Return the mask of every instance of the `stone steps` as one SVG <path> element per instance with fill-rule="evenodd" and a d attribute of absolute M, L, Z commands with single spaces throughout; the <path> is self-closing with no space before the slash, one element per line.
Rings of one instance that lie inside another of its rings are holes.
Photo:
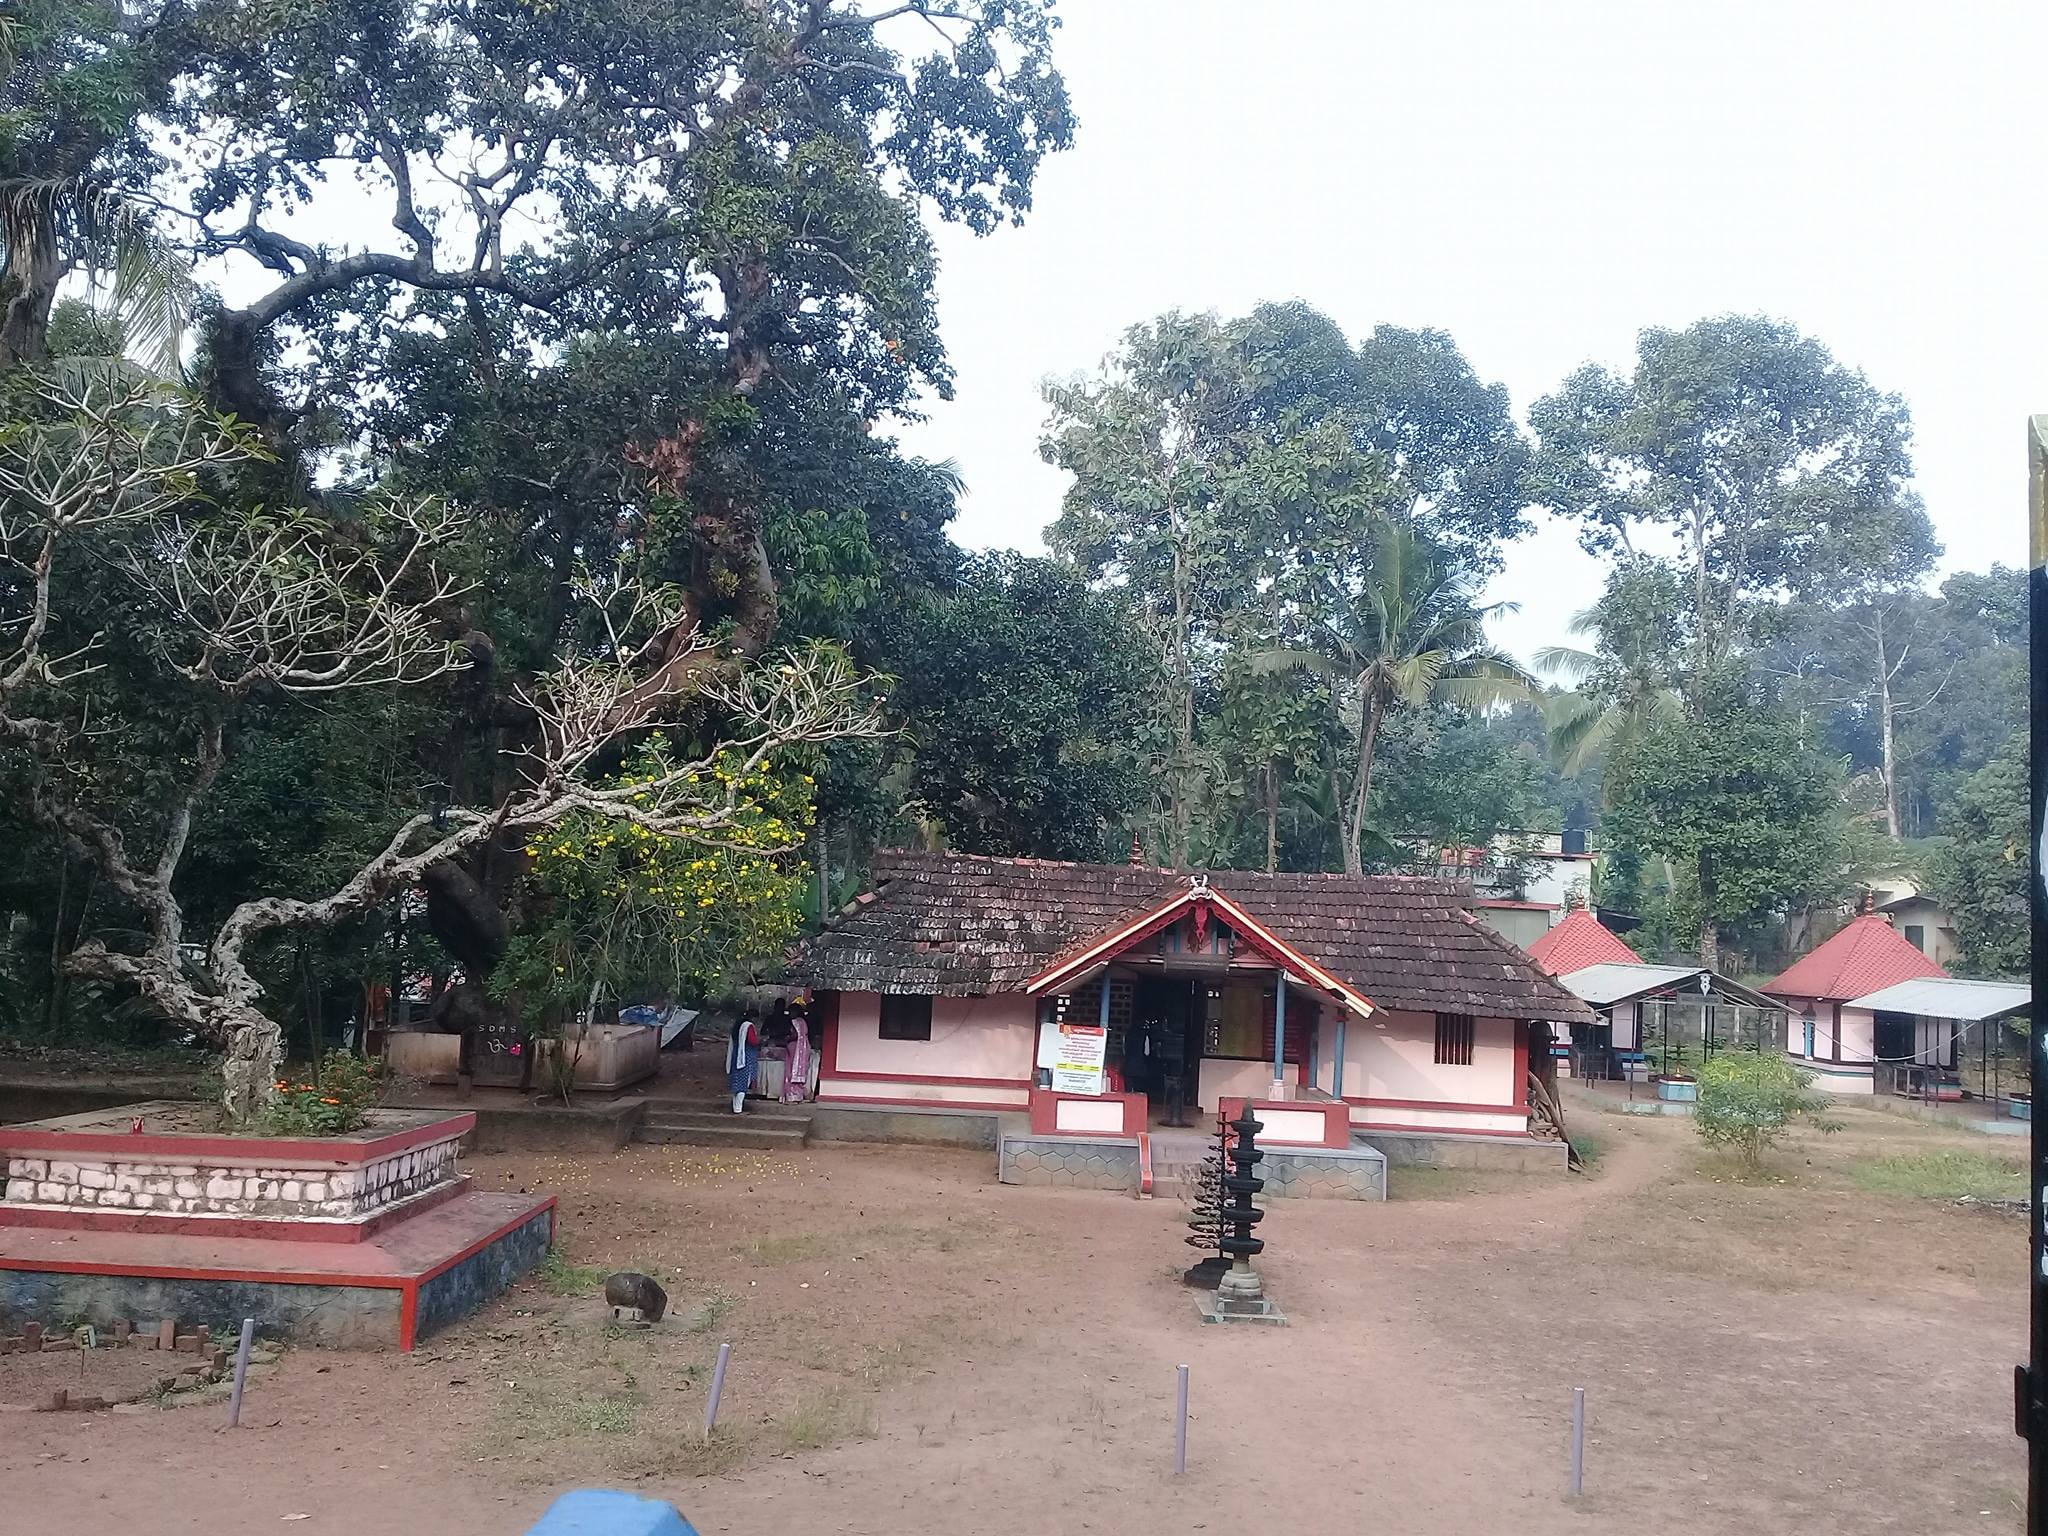
<path fill-rule="evenodd" d="M 734 1115 L 727 1109 L 699 1109 L 686 1106 L 651 1105 L 634 1135 L 635 1141 L 650 1144 L 676 1144 L 761 1150 L 795 1151 L 807 1143 L 811 1119 L 808 1112 L 750 1104 L 744 1114 Z"/>

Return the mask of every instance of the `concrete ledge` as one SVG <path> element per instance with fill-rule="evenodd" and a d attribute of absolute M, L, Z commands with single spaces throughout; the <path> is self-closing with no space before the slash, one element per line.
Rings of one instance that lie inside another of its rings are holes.
<path fill-rule="evenodd" d="M 812 1142 L 913 1143 L 970 1147 L 991 1150 L 998 1148 L 998 1111 L 894 1106 L 867 1107 L 816 1102 L 811 1105 L 810 1138 Z"/>
<path fill-rule="evenodd" d="M 1396 1132 L 1375 1130 L 1354 1132 L 1354 1142 L 1383 1153 L 1387 1166 L 1532 1171 L 1564 1171 L 1568 1165 L 1568 1149 L 1564 1142 L 1517 1137 L 1495 1137 L 1436 1132 Z"/>
<path fill-rule="evenodd" d="M 484 1090 L 459 1106 L 476 1117 L 476 1127 L 465 1149 L 478 1152 L 615 1152 L 630 1143 L 646 1111 L 647 1101 L 638 1098 L 599 1104 L 533 1104 L 519 1095 L 510 1095 L 511 1102 L 496 1102 L 500 1091 Z M 446 1109 L 451 1101 L 443 1097 L 412 1097 L 400 1092 L 385 1101 L 394 1106 Z"/>
<path fill-rule="evenodd" d="M 1259 1169 L 1266 1181 L 1265 1195 L 1276 1197 L 1382 1201 L 1387 1198 L 1387 1156 L 1374 1147 L 1312 1149 L 1293 1147 L 1266 1148 L 1266 1159 Z"/>
<path fill-rule="evenodd" d="M 1141 1186 L 1141 1155 L 1137 1139 L 1096 1136 L 1003 1135 L 998 1152 L 998 1180 L 1003 1184 L 1097 1189 L 1136 1194 Z"/>

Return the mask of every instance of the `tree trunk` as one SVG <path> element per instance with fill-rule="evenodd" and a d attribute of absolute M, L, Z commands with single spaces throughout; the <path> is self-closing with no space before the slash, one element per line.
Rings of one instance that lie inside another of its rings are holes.
<path fill-rule="evenodd" d="M 1362 875 L 1362 834 L 1371 781 L 1373 748 L 1382 708 L 1377 697 L 1369 697 L 1363 701 L 1358 762 L 1348 823 L 1344 830 L 1345 874 Z"/>
<path fill-rule="evenodd" d="M 1719 972 L 1718 931 L 1715 900 L 1716 886 L 1711 853 L 1702 851 L 1698 857 L 1697 869 L 1701 918 L 1699 952 L 1699 958 L 1702 969 L 1712 972 Z"/>
<path fill-rule="evenodd" d="M 1277 872 L 1278 765 L 1269 759 L 1263 769 L 1266 840 L 1265 870 L 1269 875 Z"/>
<path fill-rule="evenodd" d="M 1181 871 L 1188 867 L 1191 818 L 1189 784 L 1192 769 L 1195 714 L 1190 657 L 1190 618 L 1184 553 L 1177 542 L 1173 552 L 1174 605 L 1174 677 L 1179 696 L 1178 738 L 1169 783 L 1174 868 Z"/>
<path fill-rule="evenodd" d="M 47 333 L 51 310 L 66 269 L 49 218 L 30 215 L 31 237 L 18 249 L 9 249 L 4 267 L 0 269 L 0 372 L 45 359 L 48 350 Z"/>
<path fill-rule="evenodd" d="M 66 850 L 60 853 L 60 880 L 52 931 L 49 964 L 49 982 L 44 1011 L 44 1034 L 53 1036 L 60 1021 L 66 975 L 64 968 L 66 912 L 71 862 L 70 853 Z"/>
<path fill-rule="evenodd" d="M 1901 835 L 1895 738 L 1895 703 L 1891 686 L 1892 669 L 1889 660 L 1881 608 L 1873 607 L 1879 698 L 1882 773 L 1887 833 L 1896 841 Z"/>
<path fill-rule="evenodd" d="M 219 1011 L 227 1028 L 227 1051 L 221 1067 L 223 1083 L 222 1103 L 230 1125 L 241 1128 L 250 1124 L 272 1103 L 282 1055 L 282 1032 L 278 1024 L 252 1008 L 225 1003 Z"/>

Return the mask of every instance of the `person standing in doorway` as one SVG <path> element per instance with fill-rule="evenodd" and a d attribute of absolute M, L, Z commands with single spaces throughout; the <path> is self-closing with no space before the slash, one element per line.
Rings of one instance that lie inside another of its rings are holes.
<path fill-rule="evenodd" d="M 746 1094 L 753 1081 L 760 1053 L 761 1043 L 760 1031 L 749 1010 L 741 1010 L 729 1032 L 726 1064 L 732 1112 L 737 1115 L 743 1112 Z"/>
<path fill-rule="evenodd" d="M 784 1103 L 803 1103 L 808 1095 L 808 1082 L 812 1058 L 807 1001 L 800 995 L 789 1006 L 790 1037 L 788 1043 L 782 1098 Z"/>

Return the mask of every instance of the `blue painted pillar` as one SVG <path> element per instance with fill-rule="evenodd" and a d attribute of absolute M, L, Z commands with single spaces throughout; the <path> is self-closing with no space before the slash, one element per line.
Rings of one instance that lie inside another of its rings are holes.
<path fill-rule="evenodd" d="M 1110 990 L 1110 979 L 1106 969 L 1101 982 L 1101 991 L 1099 1013 L 1099 1025 L 1106 1030 L 1109 1026 L 1111 997 Z"/>
<path fill-rule="evenodd" d="M 1333 1086 L 1333 1097 L 1341 1100 L 1343 1096 L 1347 1017 L 1342 1011 L 1337 1016 L 1334 1046 Z"/>
<path fill-rule="evenodd" d="M 1276 986 L 1275 1035 L 1273 1069 L 1273 1079 L 1276 1084 L 1285 1084 L 1284 1055 L 1286 1017 L 1286 976 L 1283 970 L 1278 975 Z"/>

